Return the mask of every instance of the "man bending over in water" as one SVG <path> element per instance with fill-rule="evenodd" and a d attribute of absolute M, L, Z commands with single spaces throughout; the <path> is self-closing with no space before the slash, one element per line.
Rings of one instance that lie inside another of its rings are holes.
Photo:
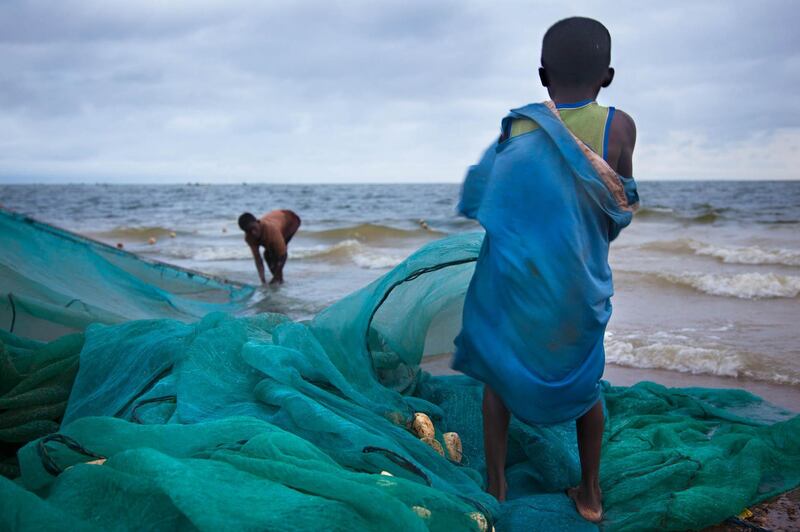
<path fill-rule="evenodd" d="M 258 249 L 263 246 L 264 250 L 263 254 L 273 278 L 269 284 L 283 283 L 283 270 L 287 257 L 288 244 L 302 223 L 300 217 L 291 210 L 274 210 L 262 216 L 260 220 L 247 211 L 238 218 L 238 225 L 245 233 L 245 240 L 252 252 L 261 283 L 266 284 L 264 265 Z"/>

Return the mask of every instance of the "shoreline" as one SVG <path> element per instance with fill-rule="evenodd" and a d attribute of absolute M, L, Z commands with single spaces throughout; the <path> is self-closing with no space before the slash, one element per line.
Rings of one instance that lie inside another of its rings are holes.
<path fill-rule="evenodd" d="M 775 405 L 796 413 L 800 411 L 800 386 L 796 386 L 745 378 L 723 377 L 714 375 L 683 373 L 669 370 L 653 368 L 635 368 L 606 363 L 603 379 L 616 386 L 629 386 L 641 381 L 652 381 L 670 388 L 700 387 L 705 388 L 733 388 L 745 390 Z M 433 375 L 453 375 L 460 374 L 450 367 L 450 360 L 452 355 L 448 353 L 426 357 L 419 366 Z"/>

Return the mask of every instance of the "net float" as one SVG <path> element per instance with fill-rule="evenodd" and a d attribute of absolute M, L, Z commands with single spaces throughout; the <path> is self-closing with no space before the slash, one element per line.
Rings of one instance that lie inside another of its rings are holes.
<path fill-rule="evenodd" d="M 449 458 L 454 461 L 460 463 L 463 455 L 462 448 L 462 443 L 459 435 L 455 432 L 448 432 L 443 434 L 443 439 Z"/>
<path fill-rule="evenodd" d="M 418 412 L 414 414 L 414 418 L 412 424 L 412 431 L 420 438 L 429 438 L 433 439 L 435 435 L 435 430 L 432 421 L 426 414 Z"/>
<path fill-rule="evenodd" d="M 439 441 L 431 437 L 424 437 L 420 440 L 425 443 L 431 447 L 439 454 L 443 457 L 445 455 L 443 447 Z"/>

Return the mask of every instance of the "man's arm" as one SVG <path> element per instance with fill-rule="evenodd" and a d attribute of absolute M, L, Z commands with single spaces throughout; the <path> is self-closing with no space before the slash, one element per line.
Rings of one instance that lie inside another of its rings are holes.
<path fill-rule="evenodd" d="M 284 242 L 279 241 L 269 243 L 271 244 L 267 251 L 267 262 L 273 277 L 269 284 L 283 283 L 283 274 L 282 272 L 287 259 L 287 247 Z"/>
<path fill-rule="evenodd" d="M 251 250 L 256 266 L 258 272 L 259 278 L 262 284 L 266 284 L 264 264 L 259 252 L 259 248 L 258 244 L 253 244 L 248 241 L 248 244 Z"/>

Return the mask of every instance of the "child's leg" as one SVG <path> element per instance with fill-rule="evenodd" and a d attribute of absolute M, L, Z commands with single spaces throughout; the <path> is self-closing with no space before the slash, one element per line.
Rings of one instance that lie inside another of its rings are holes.
<path fill-rule="evenodd" d="M 590 410 L 576 421 L 578 444 L 581 467 L 581 484 L 576 488 L 571 488 L 568 493 L 575 503 L 578 511 L 585 519 L 594 522 L 599 522 L 602 518 L 602 504 L 599 483 L 599 470 L 602 438 L 604 427 L 604 416 L 602 402 L 598 401 Z"/>
<path fill-rule="evenodd" d="M 484 385 L 483 404 L 483 415 L 484 445 L 488 482 L 488 492 L 500 501 L 504 501 L 506 497 L 505 462 L 506 462 L 508 429 L 510 416 L 509 412 L 499 396 L 488 387 Z"/>

